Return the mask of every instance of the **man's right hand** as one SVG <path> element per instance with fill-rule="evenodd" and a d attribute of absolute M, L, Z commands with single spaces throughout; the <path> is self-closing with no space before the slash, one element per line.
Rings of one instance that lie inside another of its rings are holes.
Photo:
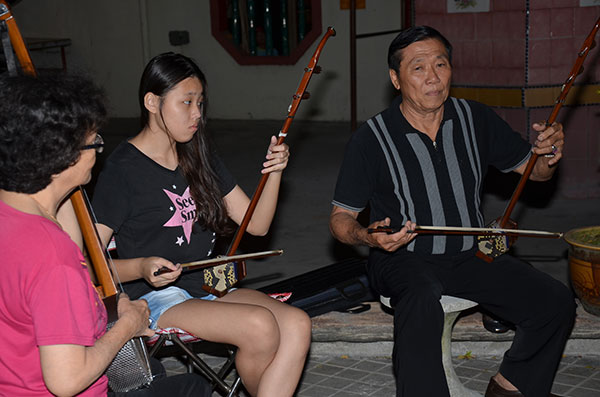
<path fill-rule="evenodd" d="M 390 234 L 386 233 L 369 233 L 367 238 L 369 246 L 379 248 L 389 252 L 393 252 L 401 247 L 406 245 L 416 237 L 416 233 L 409 233 L 410 230 L 414 230 L 416 224 L 408 220 L 406 223 L 398 232 Z M 377 229 L 375 228 L 389 226 L 391 221 L 389 217 L 384 219 L 385 220 L 373 222 L 368 228 Z"/>
<path fill-rule="evenodd" d="M 382 220 L 374 222 L 365 229 L 357 220 L 358 212 L 353 211 L 334 205 L 330 217 L 330 230 L 335 238 L 344 243 L 352 245 L 364 245 L 385 250 L 385 251 L 392 252 L 407 244 L 415 238 L 416 233 L 408 233 L 409 230 L 414 230 L 416 224 L 408 220 L 403 228 L 396 233 L 391 234 L 383 233 L 368 233 L 369 228 L 386 227 L 390 225 L 391 221 L 389 216 Z"/>
<path fill-rule="evenodd" d="M 143 336 L 153 336 L 155 332 L 149 328 L 150 323 L 149 316 L 150 313 L 147 302 L 143 299 L 131 301 L 125 293 L 119 294 L 118 307 L 118 321 L 125 321 L 129 324 L 132 331 L 132 337 Z"/>

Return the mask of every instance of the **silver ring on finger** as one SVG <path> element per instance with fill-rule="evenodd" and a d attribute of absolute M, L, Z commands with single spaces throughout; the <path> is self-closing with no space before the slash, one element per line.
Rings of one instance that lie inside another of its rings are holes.
<path fill-rule="evenodd" d="M 557 146 L 553 145 L 551 145 L 552 151 L 551 153 L 545 155 L 545 157 L 550 158 L 556 157 L 555 156 L 557 152 L 558 154 L 558 150 Z"/>

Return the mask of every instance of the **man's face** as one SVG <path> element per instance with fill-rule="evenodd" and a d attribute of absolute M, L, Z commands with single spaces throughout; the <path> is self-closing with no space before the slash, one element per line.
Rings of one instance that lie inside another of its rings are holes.
<path fill-rule="evenodd" d="M 401 91 L 403 98 L 402 107 L 408 106 L 413 111 L 424 114 L 440 109 L 449 95 L 451 76 L 451 66 L 447 52 L 443 44 L 438 39 L 428 39 L 413 43 L 401 50 L 401 60 L 398 72 L 390 70 L 390 78 L 395 88 Z"/>

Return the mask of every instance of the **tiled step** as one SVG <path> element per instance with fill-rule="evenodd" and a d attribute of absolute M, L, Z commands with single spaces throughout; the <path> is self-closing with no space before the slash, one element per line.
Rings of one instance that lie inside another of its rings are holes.
<path fill-rule="evenodd" d="M 393 338 L 393 320 L 392 315 L 383 310 L 379 302 L 368 302 L 371 306 L 370 310 L 356 314 L 332 312 L 313 318 L 313 345 L 316 349 L 324 351 L 328 349 L 336 350 L 343 346 L 347 349 L 354 348 L 361 352 L 370 351 L 375 355 L 390 351 Z M 514 335 L 513 330 L 502 334 L 495 334 L 488 331 L 482 326 L 481 313 L 474 308 L 463 313 L 456 323 L 453 333 L 453 350 L 458 354 L 470 351 L 488 355 L 500 354 L 508 348 Z M 600 354 L 600 318 L 586 312 L 578 305 L 576 322 L 565 352 L 574 353 L 589 353 Z"/>

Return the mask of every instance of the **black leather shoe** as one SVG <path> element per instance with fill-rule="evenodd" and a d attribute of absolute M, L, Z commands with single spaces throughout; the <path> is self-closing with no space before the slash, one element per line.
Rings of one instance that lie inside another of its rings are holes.
<path fill-rule="evenodd" d="M 482 321 L 485 329 L 493 333 L 504 333 L 512 328 L 511 324 L 500 319 L 493 317 L 489 314 L 483 313 L 482 316 Z"/>
<path fill-rule="evenodd" d="M 485 395 L 485 397 L 522 397 L 524 396 L 521 392 L 517 391 L 513 391 L 507 390 L 502 387 L 497 383 L 492 376 L 488 385 Z M 560 397 L 556 395 L 551 393 L 550 393 L 548 397 Z"/>
<path fill-rule="evenodd" d="M 488 385 L 485 395 L 485 397 L 523 397 L 524 395 L 518 391 L 513 391 L 507 390 L 502 387 L 497 383 L 492 376 Z"/>

